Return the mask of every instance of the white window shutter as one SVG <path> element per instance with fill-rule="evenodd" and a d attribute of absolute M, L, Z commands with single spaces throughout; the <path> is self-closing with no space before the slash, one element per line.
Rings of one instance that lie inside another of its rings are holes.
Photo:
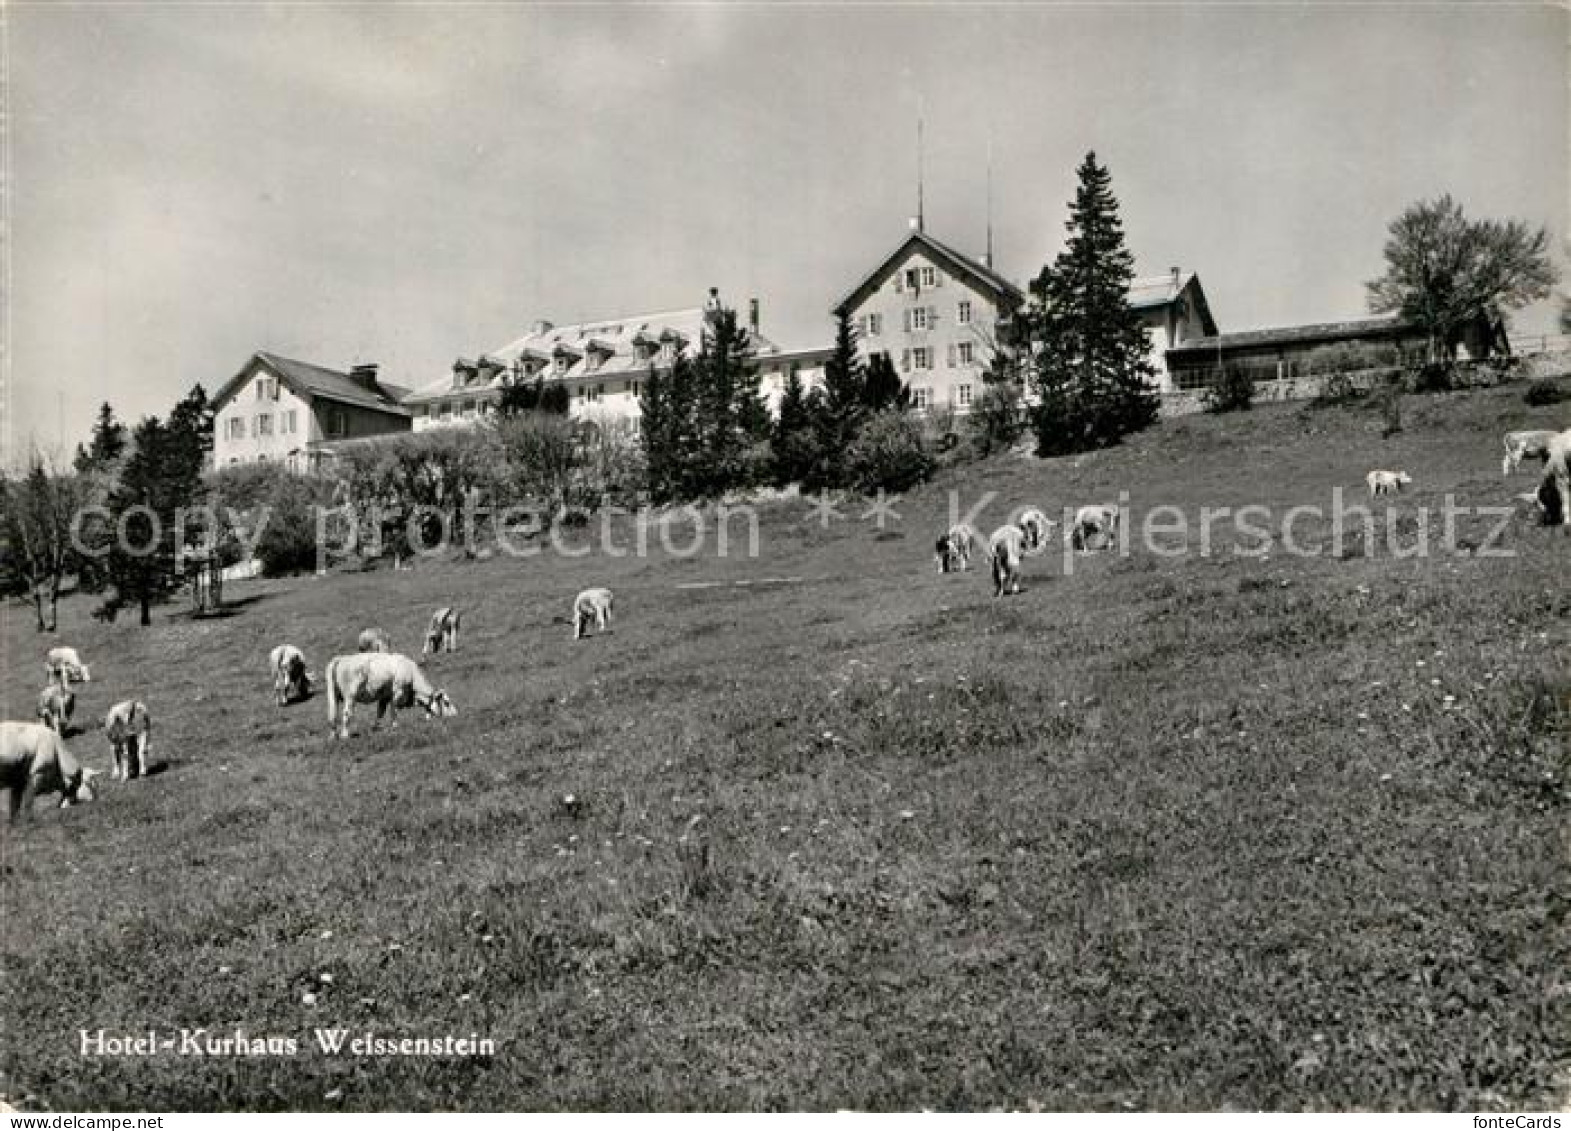
<path fill-rule="evenodd" d="M 901 365 L 902 371 L 909 371 L 911 362 L 911 350 L 908 348 L 902 350 L 902 354 Z"/>
<path fill-rule="evenodd" d="M 947 352 L 947 363 L 949 368 L 955 368 L 956 360 L 955 346 L 952 342 L 948 347 Z"/>
<path fill-rule="evenodd" d="M 929 308 L 928 313 L 928 323 L 930 329 L 936 327 L 938 320 L 938 308 L 936 305 Z"/>

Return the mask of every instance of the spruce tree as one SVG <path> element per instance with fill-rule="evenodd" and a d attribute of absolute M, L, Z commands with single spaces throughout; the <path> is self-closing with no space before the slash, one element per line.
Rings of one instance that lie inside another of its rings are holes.
<path fill-rule="evenodd" d="M 107 401 L 102 403 L 87 447 L 78 446 L 74 461 L 75 469 L 80 473 L 99 471 L 112 466 L 124 453 L 128 441 L 126 427 L 116 419 L 111 405 Z"/>
<path fill-rule="evenodd" d="M 818 492 L 847 486 L 845 455 L 866 415 L 866 370 L 857 349 L 857 334 L 848 312 L 838 315 L 834 349 L 825 366 L 824 384 L 811 400 L 815 450 L 813 465 L 803 484 L 807 490 Z"/>
<path fill-rule="evenodd" d="M 900 379 L 888 352 L 880 352 L 872 356 L 868 361 L 863 391 L 863 402 L 870 415 L 891 407 L 905 409 L 910 407 L 910 392 L 908 386 Z"/>
<path fill-rule="evenodd" d="M 644 382 L 640 395 L 640 441 L 645 457 L 645 472 L 649 494 L 656 503 L 664 503 L 672 497 L 671 437 L 672 427 L 669 400 L 669 378 L 652 366 Z"/>
<path fill-rule="evenodd" d="M 1148 357 L 1149 343 L 1140 316 L 1129 307 L 1128 293 L 1133 277 L 1133 256 L 1127 249 L 1108 170 L 1089 152 L 1078 170 L 1079 184 L 1066 226 L 1069 235 L 1064 249 L 1031 285 L 1033 301 L 1026 328 L 1033 354 L 1033 378 L 1040 401 L 1032 415 L 1041 456 L 1107 447 L 1156 421 L 1159 399 L 1150 382 L 1154 372 Z"/>
<path fill-rule="evenodd" d="M 134 430 L 130 452 L 107 502 L 113 519 L 112 529 L 124 531 L 124 536 L 111 539 L 108 557 L 108 575 L 115 589 L 114 607 L 136 603 L 142 625 L 150 625 L 150 605 L 166 596 L 175 588 L 174 510 L 181 502 L 172 495 L 178 488 L 186 454 L 171 439 L 170 430 L 155 417 L 142 420 Z"/>
<path fill-rule="evenodd" d="M 804 480 L 812 466 L 814 452 L 810 401 L 799 373 L 794 370 L 789 376 L 781 397 L 771 439 L 774 482 L 780 487 Z"/>

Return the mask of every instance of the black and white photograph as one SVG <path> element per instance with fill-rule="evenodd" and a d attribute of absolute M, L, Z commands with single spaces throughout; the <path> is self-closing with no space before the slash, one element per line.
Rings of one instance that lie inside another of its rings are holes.
<path fill-rule="evenodd" d="M 0 0 L 0 1113 L 9 1127 L 179 1128 L 191 1113 L 928 1113 L 1251 1114 L 1448 1113 L 1455 1127 L 1556 1130 L 1571 1108 L 1571 11 L 1564 3 L 1088 2 L 626 3 Z"/>

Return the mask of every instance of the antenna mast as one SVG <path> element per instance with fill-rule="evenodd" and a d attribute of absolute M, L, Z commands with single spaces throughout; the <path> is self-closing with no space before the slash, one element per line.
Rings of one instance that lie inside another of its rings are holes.
<path fill-rule="evenodd" d="M 992 200 L 993 154 L 991 131 L 989 133 L 987 148 L 986 173 L 986 242 L 985 263 L 990 269 L 993 265 L 993 233 Z"/>
<path fill-rule="evenodd" d="M 923 188 L 923 123 L 921 106 L 919 102 L 919 114 L 917 124 L 917 229 L 920 232 L 925 230 L 925 222 Z"/>

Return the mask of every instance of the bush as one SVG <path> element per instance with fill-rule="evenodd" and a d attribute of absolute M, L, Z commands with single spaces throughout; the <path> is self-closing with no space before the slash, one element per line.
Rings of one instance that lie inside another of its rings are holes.
<path fill-rule="evenodd" d="M 1409 383 L 1414 393 L 1437 393 L 1451 391 L 1455 385 L 1455 377 L 1452 364 L 1444 361 L 1434 361 L 1421 364 L 1410 372 Z"/>
<path fill-rule="evenodd" d="M 1345 372 L 1333 372 L 1323 382 L 1312 403 L 1318 406 L 1339 405 L 1360 399 L 1364 396 L 1364 389 Z"/>
<path fill-rule="evenodd" d="M 924 443 L 921 422 L 910 413 L 899 409 L 887 409 L 872 416 L 860 428 L 847 453 L 847 469 L 852 485 L 867 494 L 881 490 L 893 493 L 909 490 L 930 478 L 934 469 L 934 462 Z"/>
<path fill-rule="evenodd" d="M 1524 400 L 1527 405 L 1537 407 L 1552 405 L 1571 399 L 1571 395 L 1556 380 L 1545 378 L 1533 381 L 1524 393 Z"/>
<path fill-rule="evenodd" d="M 1018 385 L 1012 381 L 987 382 L 973 406 L 966 423 L 973 444 L 979 454 L 985 457 L 1012 448 L 1025 432 L 1027 421 L 1023 408 L 1023 395 Z"/>
<path fill-rule="evenodd" d="M 325 502 L 324 484 L 303 476 L 286 473 L 275 480 L 272 491 L 266 500 L 266 522 L 257 541 L 255 551 L 265 577 L 276 577 L 315 568 L 317 557 L 316 531 L 318 506 Z"/>
<path fill-rule="evenodd" d="M 1202 404 L 1207 412 L 1220 413 L 1249 410 L 1253 405 L 1254 381 L 1249 371 L 1237 366 L 1225 366 L 1215 382 L 1207 387 L 1202 397 Z"/>
<path fill-rule="evenodd" d="M 1401 352 L 1395 345 L 1361 342 L 1341 342 L 1318 347 L 1309 354 L 1307 361 L 1310 372 L 1317 375 L 1360 372 L 1372 369 L 1395 367 L 1401 363 Z"/>

